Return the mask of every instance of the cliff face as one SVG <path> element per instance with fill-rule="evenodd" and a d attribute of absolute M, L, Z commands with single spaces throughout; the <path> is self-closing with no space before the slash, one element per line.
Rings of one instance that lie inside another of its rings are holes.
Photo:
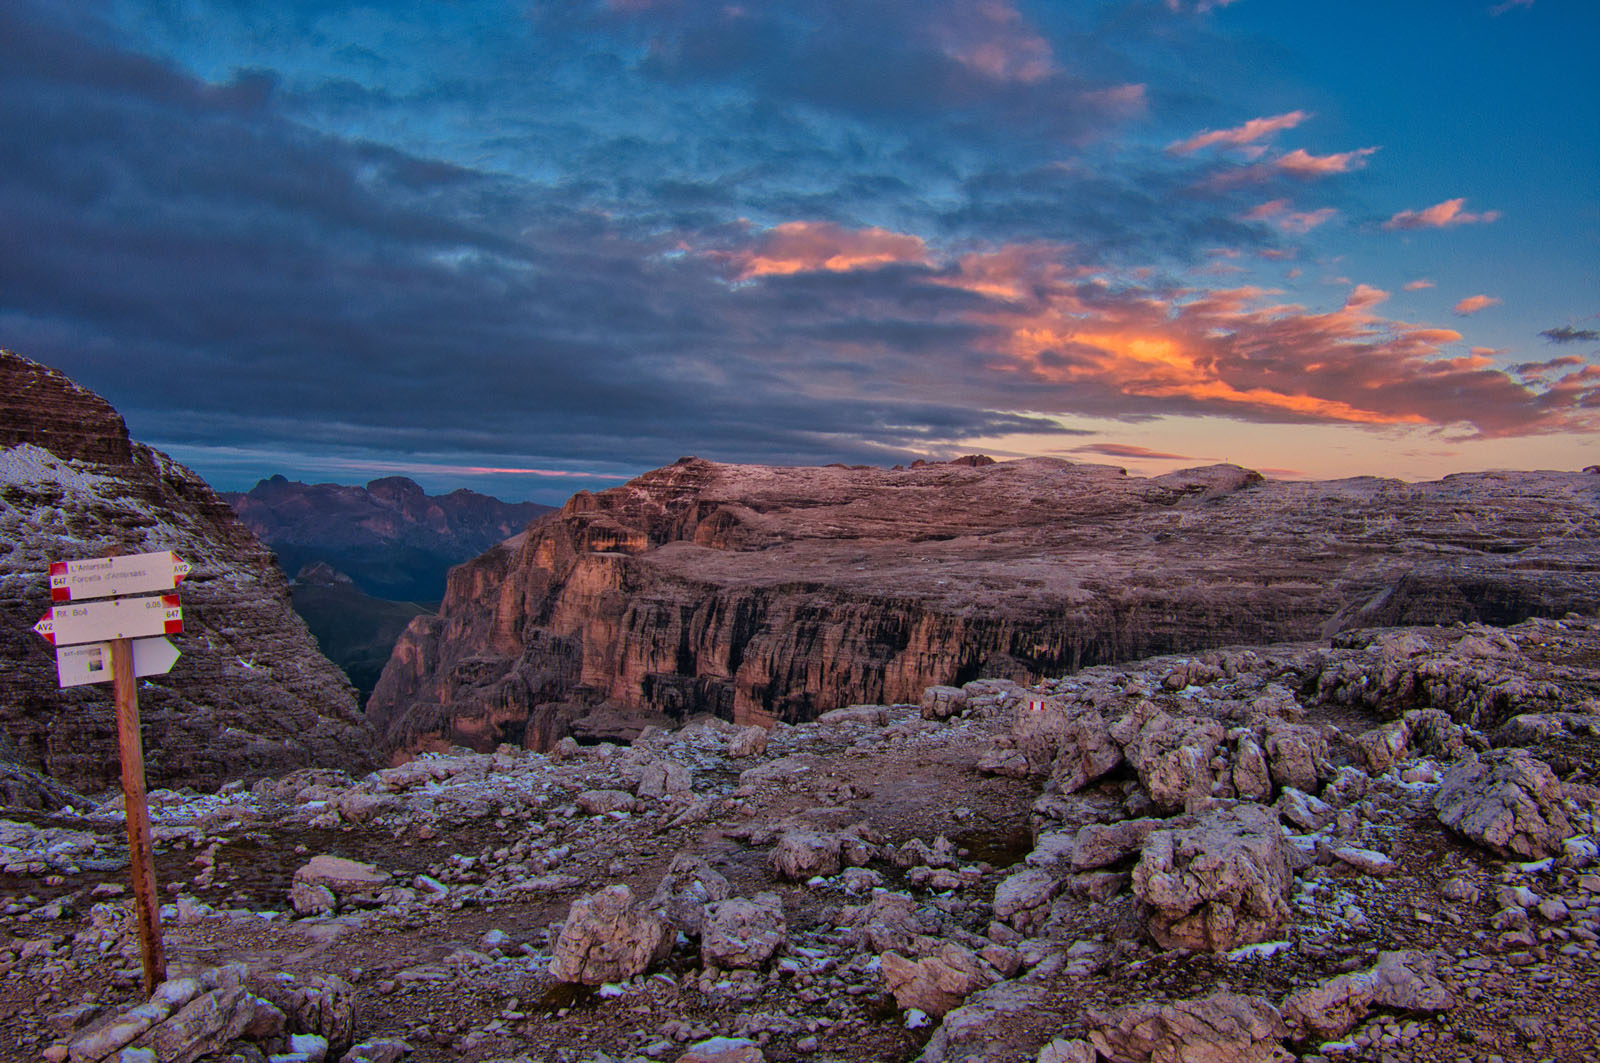
<path fill-rule="evenodd" d="M 448 569 L 512 535 L 554 508 L 534 503 L 509 503 L 464 489 L 429 497 L 417 483 L 401 476 L 374 480 L 365 485 L 307 484 L 276 476 L 259 482 L 248 492 L 222 494 L 248 528 L 278 553 L 284 570 L 292 575 L 306 565 L 322 562 L 348 574 L 366 593 L 391 600 L 435 601 L 442 595 Z"/>
<path fill-rule="evenodd" d="M 289 587 L 268 552 L 203 480 L 157 451 L 130 441 L 123 420 L 102 400 L 49 368 L 0 350 L 0 402 L 5 403 L 0 440 L 0 661 L 0 801 L 50 804 L 51 782 L 91 793 L 116 785 L 119 775 L 114 715 L 106 684 L 58 690 L 53 650 L 30 629 L 49 607 L 48 562 L 173 548 L 194 567 L 181 586 L 185 631 L 172 639 L 183 655 L 170 673 L 141 681 L 139 693 L 149 785 L 213 787 L 227 781 L 317 765 L 357 767 L 371 763 L 373 739 L 344 676 L 320 652 L 289 604 Z"/>
<path fill-rule="evenodd" d="M 367 708 L 386 750 L 405 752 L 445 740 L 486 749 L 503 740 L 541 748 L 567 732 L 600 736 L 705 710 L 736 721 L 801 720 L 842 704 L 916 701 L 925 686 L 991 676 L 1027 679 L 1093 664 L 1234 643 L 1309 638 L 1348 627 L 1480 620 L 1498 624 L 1600 604 L 1600 478 L 1579 473 L 1472 473 L 1421 485 L 1372 478 L 1320 483 L 1272 482 L 1239 467 L 1215 466 L 1141 480 L 1109 467 L 1042 459 L 994 464 L 967 461 L 901 470 L 735 466 L 685 459 L 612 490 L 575 495 L 558 515 L 453 571 L 440 615 L 415 619 L 399 642 Z"/>

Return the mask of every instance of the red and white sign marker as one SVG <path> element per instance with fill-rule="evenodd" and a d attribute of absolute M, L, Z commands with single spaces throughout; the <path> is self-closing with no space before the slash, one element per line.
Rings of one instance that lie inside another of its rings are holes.
<path fill-rule="evenodd" d="M 143 554 L 50 563 L 51 601 L 60 602 L 132 594 L 172 591 L 192 568 L 171 550 Z"/>
<path fill-rule="evenodd" d="M 58 647 L 56 651 L 59 685 L 62 688 L 112 681 L 111 645 L 105 641 L 78 645 Z M 165 637 L 135 639 L 131 641 L 135 677 L 144 677 L 168 673 L 180 656 L 178 649 Z"/>
<path fill-rule="evenodd" d="M 174 594 L 128 599 L 86 602 L 55 606 L 32 629 L 54 645 L 61 646 L 118 639 L 182 633 L 182 611 L 179 596 Z"/>

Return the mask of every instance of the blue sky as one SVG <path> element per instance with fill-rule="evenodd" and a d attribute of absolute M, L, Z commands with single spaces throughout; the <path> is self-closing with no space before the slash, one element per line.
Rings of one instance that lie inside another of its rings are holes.
<path fill-rule="evenodd" d="M 11 150 L 0 188 L 0 345 L 65 370 L 121 408 L 134 432 L 228 489 L 270 474 L 349 483 L 401 471 L 427 485 L 554 502 L 690 454 L 730 461 L 885 464 L 973 452 L 1115 462 L 1141 474 L 1224 459 L 1282 476 L 1394 475 L 1416 480 L 1474 468 L 1577 468 L 1600 460 L 1600 85 L 1592 55 L 1600 9 L 1578 1 L 1333 3 L 1304 0 L 735 4 L 680 0 L 365 4 L 17 0 L 0 13 L 0 133 Z"/>

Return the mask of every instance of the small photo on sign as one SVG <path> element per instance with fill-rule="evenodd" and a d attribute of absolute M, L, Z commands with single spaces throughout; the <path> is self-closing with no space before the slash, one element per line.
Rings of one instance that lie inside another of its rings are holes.
<path fill-rule="evenodd" d="M 106 666 L 103 657 L 97 653 L 87 659 L 86 663 L 87 671 L 91 673 L 103 671 Z"/>

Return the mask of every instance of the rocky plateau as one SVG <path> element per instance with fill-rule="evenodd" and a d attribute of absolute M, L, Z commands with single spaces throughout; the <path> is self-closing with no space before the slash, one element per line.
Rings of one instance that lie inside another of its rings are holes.
<path fill-rule="evenodd" d="M 1574 614 L 1501 628 L 1479 624 L 1353 630 L 1320 641 L 1241 647 L 1092 668 L 1027 685 L 996 678 L 926 689 L 915 704 L 846 705 L 807 723 L 742 727 L 708 715 L 622 743 L 445 751 L 367 774 L 314 768 L 208 793 L 160 789 L 151 796 L 169 970 L 153 997 L 145 997 L 128 914 L 118 802 L 46 815 L 8 812 L 0 841 L 0 1059 L 52 1061 L 671 1063 L 1580 1063 L 1600 1041 L 1600 616 Z"/>
<path fill-rule="evenodd" d="M 1141 479 L 1113 467 L 1037 459 L 999 463 L 976 457 L 909 468 L 740 466 L 688 458 L 599 494 L 579 493 L 558 513 L 453 571 L 439 615 L 416 618 L 400 639 L 367 707 L 385 753 L 401 755 L 458 744 L 486 752 L 503 743 L 547 750 L 562 737 L 621 738 L 704 711 L 740 725 L 803 721 L 847 704 L 915 701 L 925 687 L 991 677 L 1027 682 L 1097 664 L 1234 643 L 1306 639 L 1360 626 L 1464 621 L 1503 624 L 1591 608 L 1600 600 L 1600 478 L 1592 473 L 1522 472 L 1466 474 L 1419 484 L 1370 478 L 1325 482 L 1277 482 L 1236 466 L 1214 466 Z"/>

